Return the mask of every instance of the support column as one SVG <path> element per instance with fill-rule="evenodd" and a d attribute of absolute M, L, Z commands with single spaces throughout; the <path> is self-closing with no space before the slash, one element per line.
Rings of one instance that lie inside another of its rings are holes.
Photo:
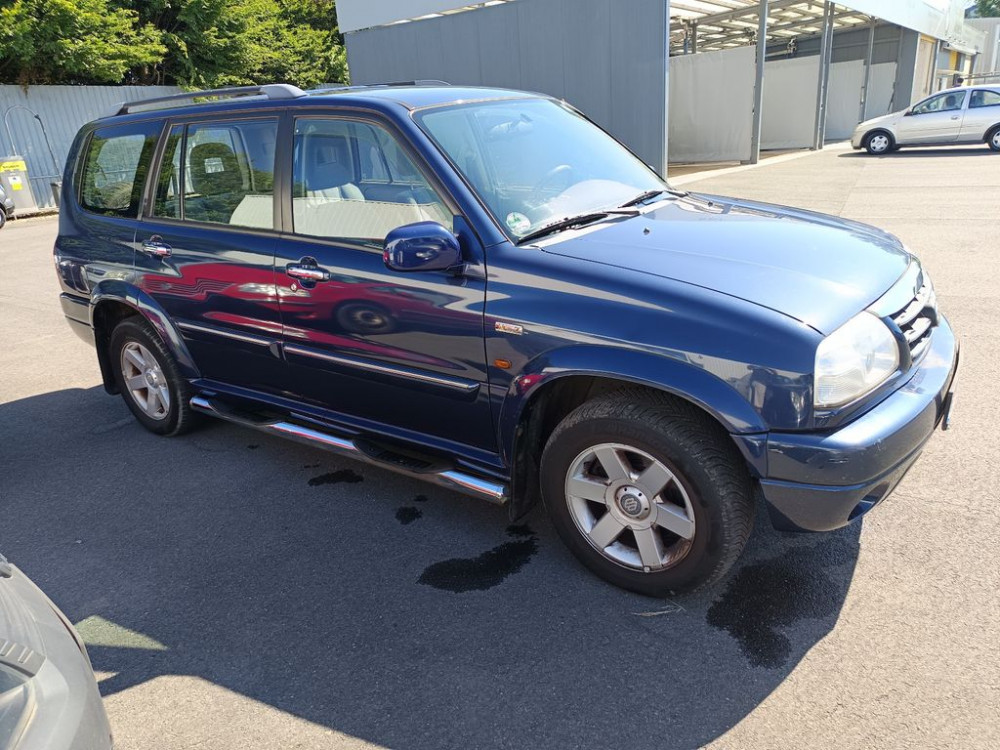
<path fill-rule="evenodd" d="M 813 149 L 818 150 L 823 147 L 825 138 L 830 63 L 832 52 L 832 33 L 834 14 L 834 5 L 829 0 L 825 3 L 819 69 L 816 111 L 816 123 Z"/>
<path fill-rule="evenodd" d="M 873 16 L 870 21 L 867 49 L 865 61 L 865 66 L 864 79 L 861 94 L 859 117 L 859 122 L 863 122 L 867 119 L 868 101 L 871 73 L 874 41 L 876 24 L 876 20 Z"/>
<path fill-rule="evenodd" d="M 760 145 L 762 122 L 763 83 L 767 41 L 767 25 L 769 6 L 769 0 L 759 0 L 758 11 L 758 27 L 756 43 L 756 71 L 754 95 L 754 106 L 752 116 L 751 149 L 749 164 L 757 164 L 760 156 Z"/>
<path fill-rule="evenodd" d="M 692 21 L 689 27 L 690 33 L 690 54 L 697 54 L 698 50 L 698 21 Z"/>

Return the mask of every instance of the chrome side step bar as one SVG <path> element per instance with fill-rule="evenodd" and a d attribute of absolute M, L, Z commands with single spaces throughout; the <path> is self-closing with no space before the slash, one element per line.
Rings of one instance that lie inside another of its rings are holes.
<path fill-rule="evenodd" d="M 228 421 L 279 436 L 390 470 L 418 480 L 425 481 L 483 499 L 497 505 L 505 505 L 509 499 L 506 485 L 454 469 L 421 472 L 410 470 L 396 463 L 378 460 L 360 448 L 355 439 L 336 435 L 311 427 L 284 420 L 257 420 L 232 412 L 203 395 L 195 395 L 189 403 L 194 410 Z"/>

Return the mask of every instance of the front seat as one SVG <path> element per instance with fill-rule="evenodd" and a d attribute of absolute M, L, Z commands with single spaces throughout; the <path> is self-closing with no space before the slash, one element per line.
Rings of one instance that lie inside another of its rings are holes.
<path fill-rule="evenodd" d="M 945 99 L 945 103 L 944 110 L 953 110 L 958 108 L 958 98 L 954 95 L 948 95 Z"/>
<path fill-rule="evenodd" d="M 192 220 L 220 223 L 229 223 L 234 211 L 246 195 L 238 160 L 232 148 L 223 143 L 205 143 L 194 146 L 190 152 L 190 175 L 193 191 L 198 197 L 185 198 L 185 217 Z"/>
<path fill-rule="evenodd" d="M 338 200 L 364 201 L 365 197 L 360 188 L 351 181 L 351 173 L 337 161 L 337 150 L 322 137 L 314 136 L 307 139 L 304 154 L 304 185 L 305 197 Z"/>

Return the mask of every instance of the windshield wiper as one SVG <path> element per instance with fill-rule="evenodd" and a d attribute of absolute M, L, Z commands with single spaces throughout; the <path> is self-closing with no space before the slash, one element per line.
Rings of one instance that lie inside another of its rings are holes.
<path fill-rule="evenodd" d="M 518 239 L 518 245 L 544 236 L 571 228 L 586 225 L 606 218 L 611 215 L 639 216 L 638 209 L 625 210 L 614 209 L 608 209 L 600 211 L 589 212 L 563 218 L 541 226 Z"/>
<path fill-rule="evenodd" d="M 689 194 L 685 191 L 681 191 L 667 188 L 665 189 L 656 189 L 643 192 L 634 198 L 626 202 L 619 207 L 624 208 L 636 206 L 660 195 L 666 193 L 678 197 L 684 197 Z"/>

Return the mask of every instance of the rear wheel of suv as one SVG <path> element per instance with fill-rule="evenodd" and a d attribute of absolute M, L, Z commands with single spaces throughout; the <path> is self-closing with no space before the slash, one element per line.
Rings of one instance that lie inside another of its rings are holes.
<path fill-rule="evenodd" d="M 698 588 L 720 579 L 740 556 L 752 528 L 754 507 L 751 480 L 742 459 L 723 430 L 695 407 L 671 397 L 633 391 L 623 391 L 585 403 L 564 419 L 551 434 L 543 453 L 541 470 L 543 499 L 560 537 L 587 568 L 611 583 L 649 596 L 664 596 Z"/>
<path fill-rule="evenodd" d="M 111 334 L 109 355 L 117 385 L 126 403 L 138 421 L 149 431 L 162 435 L 177 435 L 190 428 L 196 416 L 189 404 L 191 394 L 187 383 L 180 374 L 172 357 L 157 334 L 146 321 L 138 317 L 131 317 L 119 323 Z"/>

